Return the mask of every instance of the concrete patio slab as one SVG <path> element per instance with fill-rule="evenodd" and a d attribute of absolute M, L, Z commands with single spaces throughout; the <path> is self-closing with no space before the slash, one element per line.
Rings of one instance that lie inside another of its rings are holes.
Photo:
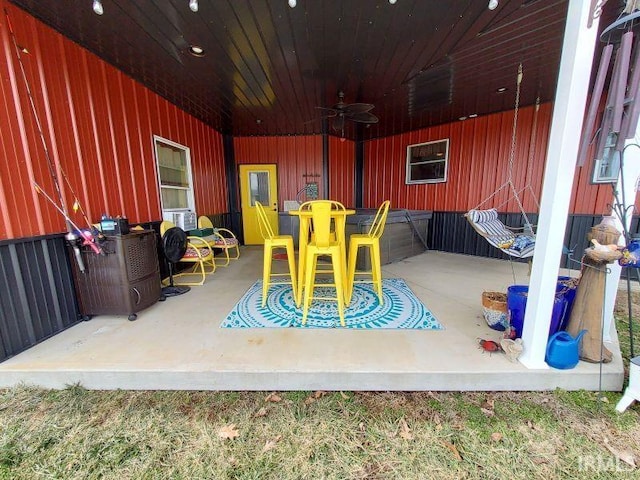
<path fill-rule="evenodd" d="M 219 268 L 202 287 L 195 287 L 184 296 L 168 298 L 139 313 L 138 319 L 132 323 L 124 316 L 97 316 L 87 322 L 80 323 L 0 364 L 0 386 L 7 387 L 22 383 L 49 388 L 63 388 L 67 385 L 79 384 L 88 389 L 236 390 L 432 390 L 454 391 L 547 390 L 553 389 L 622 390 L 624 370 L 616 335 L 612 332 L 613 342 L 605 345 L 615 353 L 613 363 L 600 365 L 581 362 L 572 370 L 541 369 L 530 370 L 498 353 L 487 354 L 478 347 L 478 338 L 500 340 L 501 333 L 489 329 L 482 316 L 481 295 L 484 290 L 505 291 L 514 281 L 512 267 L 508 261 L 430 251 L 383 267 L 383 276 L 402 278 L 444 326 L 445 330 L 415 330 L 275 329 L 223 329 L 218 326 L 243 294 L 261 276 L 262 252 L 261 247 L 243 247 L 240 259 L 226 268 Z M 527 283 L 527 264 L 515 263 L 515 283 Z"/>

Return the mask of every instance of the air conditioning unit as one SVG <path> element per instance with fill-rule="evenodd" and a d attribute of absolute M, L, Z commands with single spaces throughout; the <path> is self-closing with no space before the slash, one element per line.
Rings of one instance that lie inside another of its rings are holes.
<path fill-rule="evenodd" d="M 188 210 L 182 211 L 163 211 L 163 220 L 171 222 L 176 226 L 181 229 L 185 231 L 193 230 L 197 228 L 197 218 L 195 213 Z"/>

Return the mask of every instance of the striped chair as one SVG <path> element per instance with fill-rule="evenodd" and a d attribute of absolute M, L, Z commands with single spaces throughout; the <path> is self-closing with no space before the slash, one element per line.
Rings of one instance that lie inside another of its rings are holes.
<path fill-rule="evenodd" d="M 495 208 L 487 210 L 470 210 L 465 216 L 476 232 L 482 236 L 493 246 L 499 249 L 510 256 L 518 258 L 527 258 L 533 255 L 535 247 L 535 237 L 527 233 L 517 233 L 502 223 L 498 218 L 497 210 Z"/>

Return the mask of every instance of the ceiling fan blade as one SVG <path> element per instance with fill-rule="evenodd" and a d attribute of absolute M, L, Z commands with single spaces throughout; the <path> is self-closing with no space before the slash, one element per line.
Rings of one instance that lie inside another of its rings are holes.
<path fill-rule="evenodd" d="M 336 109 L 323 107 L 315 107 L 315 109 L 323 111 L 321 119 L 322 118 L 331 118 L 337 116 L 338 112 Z"/>
<path fill-rule="evenodd" d="M 345 114 L 348 119 L 352 121 L 361 123 L 372 124 L 378 123 L 378 118 L 371 113 L 367 112 L 362 112 L 355 114 Z"/>
<path fill-rule="evenodd" d="M 345 105 L 343 109 L 345 113 L 354 114 L 368 112 L 374 108 L 374 104 L 362 103 L 354 103 Z"/>

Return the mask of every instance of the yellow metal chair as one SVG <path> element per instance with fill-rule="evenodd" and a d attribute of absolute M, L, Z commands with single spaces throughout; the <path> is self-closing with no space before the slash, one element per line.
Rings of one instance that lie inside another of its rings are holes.
<path fill-rule="evenodd" d="M 312 200 L 303 203 L 298 209 L 303 210 L 310 211 L 312 203 L 321 202 L 326 202 L 330 204 L 332 210 L 346 211 L 344 205 L 339 202 L 330 200 Z M 334 220 L 331 225 L 330 230 L 330 241 L 334 242 L 337 241 L 337 227 L 336 220 Z M 310 229 L 307 237 L 311 242 L 315 241 L 315 237 L 313 229 L 313 223 L 312 220 L 309 224 Z M 327 266 L 323 268 L 316 268 L 316 273 L 333 273 L 333 270 L 331 266 Z M 346 216 L 344 216 L 338 221 L 342 222 L 342 230 L 344 233 L 344 228 L 346 220 Z M 343 273 L 346 275 L 346 266 Z"/>
<path fill-rule="evenodd" d="M 295 300 L 297 288 L 293 237 L 290 235 L 275 235 L 268 220 L 267 215 L 262 204 L 256 201 L 255 203 L 257 214 L 259 229 L 264 240 L 263 271 L 262 308 L 266 305 L 268 291 L 271 285 L 284 284 L 291 284 L 293 292 L 292 295 Z M 272 273 L 273 249 L 286 249 L 289 271 L 288 273 Z M 272 277 L 282 277 L 284 276 L 290 276 L 290 281 L 272 281 Z"/>
<path fill-rule="evenodd" d="M 306 248 L 305 259 L 305 276 L 302 324 L 305 325 L 310 305 L 314 298 L 318 300 L 337 300 L 340 324 L 345 327 L 344 312 L 345 300 L 344 283 L 345 277 L 344 272 L 346 265 L 344 265 L 343 244 L 335 234 L 332 237 L 332 226 L 331 211 L 337 202 L 319 200 L 312 202 L 309 206 L 312 215 L 313 235 Z M 317 261 L 319 256 L 331 256 L 334 283 L 316 283 Z M 314 290 L 316 286 L 327 287 L 335 287 L 337 297 L 314 297 Z"/>
<path fill-rule="evenodd" d="M 179 261 L 181 263 L 192 263 L 193 267 L 189 271 L 173 274 L 173 278 L 190 277 L 195 277 L 200 280 L 186 281 L 173 281 L 177 285 L 188 285 L 192 286 L 204 284 L 207 275 L 214 273 L 216 268 L 212 251 L 208 243 L 199 237 L 191 236 L 187 236 L 187 249 L 184 255 Z M 169 229 L 175 227 L 174 223 L 167 221 L 163 221 L 160 226 L 161 237 Z"/>
<path fill-rule="evenodd" d="M 225 267 L 229 265 L 231 259 L 238 259 L 240 255 L 239 247 L 239 243 L 234 233 L 227 229 L 214 227 L 210 219 L 206 216 L 200 216 L 198 219 L 198 229 L 211 229 L 213 234 L 202 237 L 202 239 L 208 242 L 211 248 L 221 249 L 223 251 L 226 258 L 226 262 L 219 265 Z M 233 256 L 230 256 L 230 249 Z"/>
<path fill-rule="evenodd" d="M 378 295 L 381 304 L 383 303 L 380 246 L 379 240 L 383 233 L 390 204 L 390 201 L 386 200 L 379 208 L 368 232 L 363 234 L 351 234 L 349 242 L 349 254 L 348 283 L 348 303 L 350 302 L 353 292 L 353 287 L 355 283 L 373 283 Z M 371 271 L 356 271 L 356 264 L 358 251 L 360 247 L 369 247 L 371 266 Z M 371 275 L 371 280 L 366 279 L 356 280 L 356 275 Z"/>

